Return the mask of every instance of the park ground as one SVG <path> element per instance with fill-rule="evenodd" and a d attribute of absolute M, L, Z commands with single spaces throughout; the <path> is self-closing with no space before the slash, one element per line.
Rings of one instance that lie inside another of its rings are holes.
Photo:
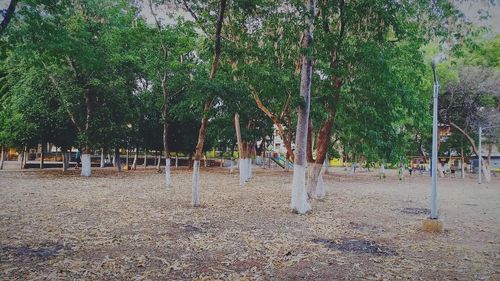
<path fill-rule="evenodd" d="M 0 171 L 0 280 L 194 280 L 500 280 L 500 180 L 494 176 L 491 183 L 478 185 L 472 176 L 466 179 L 448 178 L 439 180 L 439 210 L 446 231 L 439 235 L 421 232 L 421 221 L 428 216 L 430 181 L 429 175 L 415 175 L 399 182 L 395 171 L 389 170 L 386 180 L 379 180 L 375 172 L 361 172 L 352 177 L 340 167 L 324 177 L 328 195 L 325 200 L 312 202 L 313 211 L 306 215 L 293 214 L 289 207 L 292 172 L 255 168 L 253 179 L 243 188 L 239 187 L 238 175 L 223 168 L 204 168 L 201 173 L 201 208 L 191 208 L 191 175 L 188 169 L 173 170 L 174 187 L 163 187 L 163 176 L 152 169 L 119 173 L 109 168 L 94 171 L 92 178 L 81 178 L 74 169 L 64 176 L 59 170 Z"/>

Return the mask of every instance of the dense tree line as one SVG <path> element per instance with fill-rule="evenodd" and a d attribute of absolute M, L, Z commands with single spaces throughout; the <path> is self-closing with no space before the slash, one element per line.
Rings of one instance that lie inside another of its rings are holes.
<path fill-rule="evenodd" d="M 199 169 L 203 151 L 210 150 L 239 150 L 241 186 L 251 177 L 251 158 L 255 156 L 257 142 L 268 139 L 276 128 L 287 150 L 287 158 L 295 162 L 292 208 L 300 213 L 308 212 L 307 197 L 322 199 L 325 194 L 321 178 L 323 165 L 329 154 L 370 165 L 403 162 L 405 156 L 429 151 L 430 123 L 429 115 L 432 78 L 430 74 L 429 57 L 439 51 L 432 47 L 446 40 L 452 54 L 461 60 L 460 64 L 486 68 L 498 82 L 498 57 L 490 57 L 499 40 L 479 46 L 467 45 L 456 9 L 446 1 L 279 1 L 193 0 L 136 2 L 123 0 L 86 1 L 80 0 L 25 0 L 12 2 L 3 14 L 0 37 L 0 144 L 4 147 L 15 147 L 22 151 L 41 143 L 53 143 L 67 153 L 71 147 L 82 148 L 82 175 L 90 176 L 90 154 L 109 150 L 119 156 L 119 148 L 129 148 L 137 152 L 158 151 L 166 157 L 165 184 L 170 185 L 170 153 L 180 152 L 193 157 L 193 205 L 198 207 L 200 184 Z M 476 69 L 462 68 L 457 79 L 447 79 L 443 92 L 441 122 L 460 128 L 467 142 L 475 138 L 473 131 L 480 124 L 492 123 L 498 111 L 498 93 L 484 87 L 475 89 L 466 78 Z M 454 136 L 442 146 L 464 153 L 464 139 Z M 469 117 L 474 108 L 489 107 L 490 117 L 483 114 L 472 121 Z M 160 14 L 158 7 L 166 1 L 172 7 L 171 14 Z M 453 105 L 461 99 L 471 101 L 470 96 L 483 93 L 474 101 Z M 457 113 L 457 106 L 467 106 L 467 117 Z M 490 131 L 491 143 L 495 143 L 494 133 Z M 150 18 L 140 17 L 146 11 Z"/>

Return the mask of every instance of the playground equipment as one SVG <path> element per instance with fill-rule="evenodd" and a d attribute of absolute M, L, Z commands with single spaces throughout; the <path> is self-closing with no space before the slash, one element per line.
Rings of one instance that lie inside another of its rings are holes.
<path fill-rule="evenodd" d="M 288 167 L 289 169 L 293 169 L 294 166 L 292 162 L 286 160 L 283 156 L 276 156 L 278 157 L 274 157 L 270 159 L 277 164 L 279 166 L 284 169 L 286 169 L 285 168 L 288 162 Z"/>

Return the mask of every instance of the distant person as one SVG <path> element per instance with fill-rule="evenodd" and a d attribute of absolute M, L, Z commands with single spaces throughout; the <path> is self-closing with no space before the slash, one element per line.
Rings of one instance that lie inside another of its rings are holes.
<path fill-rule="evenodd" d="M 452 164 L 450 168 L 452 178 L 453 177 L 455 177 L 456 168 L 455 165 Z"/>
<path fill-rule="evenodd" d="M 80 165 L 81 161 L 81 153 L 79 149 L 78 148 L 76 155 L 76 164 L 75 169 L 78 169 Z"/>

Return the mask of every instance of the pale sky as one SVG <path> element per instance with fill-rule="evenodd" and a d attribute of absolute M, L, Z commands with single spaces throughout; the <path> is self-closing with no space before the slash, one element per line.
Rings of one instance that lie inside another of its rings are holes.
<path fill-rule="evenodd" d="M 488 26 L 496 34 L 500 34 L 500 0 L 451 0 L 464 14 L 467 20 L 482 26 Z M 190 17 L 184 10 L 176 8 L 172 0 L 166 0 L 166 4 L 156 7 L 156 13 L 162 20 L 166 20 L 167 23 L 173 21 L 165 16 L 168 12 L 173 12 L 176 16 L 180 15 Z M 154 24 L 148 4 L 148 0 L 135 0 L 140 3 L 143 8 L 141 13 L 150 23 Z M 11 0 L 0 0 L 0 9 L 6 9 Z M 481 20 L 482 16 L 488 16 L 488 18 Z"/>

